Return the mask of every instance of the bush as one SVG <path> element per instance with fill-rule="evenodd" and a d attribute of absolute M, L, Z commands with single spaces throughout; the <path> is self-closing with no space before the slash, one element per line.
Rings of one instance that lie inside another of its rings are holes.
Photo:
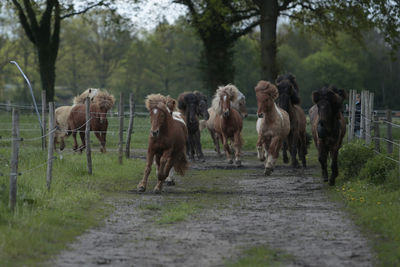
<path fill-rule="evenodd" d="M 396 163 L 393 161 L 387 158 L 387 156 L 383 155 L 376 155 L 376 156 L 368 160 L 365 165 L 361 170 L 359 175 L 360 179 L 366 179 L 371 182 L 375 184 L 382 184 L 386 181 L 388 177 L 390 172 L 396 167 Z"/>
<path fill-rule="evenodd" d="M 400 183 L 399 170 L 398 168 L 400 167 L 398 167 L 393 169 L 388 173 L 387 178 L 385 184 L 385 188 L 386 188 L 390 191 L 395 191 L 400 189 Z"/>
<path fill-rule="evenodd" d="M 354 179 L 358 177 L 359 172 L 365 164 L 370 158 L 374 157 L 374 152 L 369 148 L 365 146 L 359 142 L 353 142 L 355 143 L 350 143 L 343 145 L 339 152 L 339 159 L 338 159 L 340 170 L 342 173 L 345 180 L 349 180 Z"/>

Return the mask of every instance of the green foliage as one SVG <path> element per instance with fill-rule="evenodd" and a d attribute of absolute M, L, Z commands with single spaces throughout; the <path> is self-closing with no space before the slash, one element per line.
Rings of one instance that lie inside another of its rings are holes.
<path fill-rule="evenodd" d="M 386 180 L 391 170 L 395 169 L 396 163 L 392 160 L 388 159 L 386 155 L 377 155 L 374 157 L 369 159 L 361 170 L 359 174 L 360 178 L 362 179 L 366 179 L 374 184 L 383 184 Z"/>
<path fill-rule="evenodd" d="M 247 249 L 243 252 L 244 256 L 240 258 L 237 262 L 228 262 L 227 266 L 231 267 L 252 266 L 259 267 L 278 266 L 282 266 L 286 263 L 288 263 L 291 256 L 287 254 L 282 251 L 272 249 L 266 246 L 261 246 L 259 247 L 255 247 Z"/>
<path fill-rule="evenodd" d="M 339 159 L 338 159 L 341 176 L 346 180 L 352 180 L 357 179 L 359 172 L 366 162 L 370 159 L 374 157 L 374 152 L 369 148 L 365 146 L 359 142 L 349 143 L 344 145 L 340 148 L 339 155 Z"/>

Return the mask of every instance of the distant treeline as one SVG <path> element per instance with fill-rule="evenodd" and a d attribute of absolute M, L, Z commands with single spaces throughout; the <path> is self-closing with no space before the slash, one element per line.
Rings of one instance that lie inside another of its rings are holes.
<path fill-rule="evenodd" d="M 201 68 L 205 67 L 201 57 L 202 43 L 183 17 L 171 25 L 163 21 L 152 32 L 139 32 L 127 20 L 119 17 L 117 21 L 100 12 L 93 12 L 63 22 L 60 47 L 56 71 L 56 102 L 70 104 L 73 96 L 90 87 L 107 89 L 114 94 L 134 92 L 137 100 L 141 105 L 146 94 L 157 92 L 175 97 L 183 91 L 199 90 L 207 94 L 210 90 L 204 86 Z M 335 44 L 303 30 L 301 26 L 289 24 L 280 25 L 278 31 L 278 61 L 280 72 L 292 72 L 297 78 L 304 108 L 311 106 L 311 92 L 325 85 L 332 84 L 345 89 L 367 90 L 375 92 L 375 108 L 385 108 L 400 109 L 400 51 L 393 54 L 381 35 L 376 32 L 365 33 L 364 43 L 359 43 L 345 34 L 338 33 Z M 40 79 L 37 69 L 37 61 L 34 49 L 17 22 L 16 18 L 11 17 L 3 20 L 0 26 L 0 102 L 11 101 L 15 103 L 30 103 L 29 95 L 23 80 L 13 65 L 6 63 L 10 60 L 17 61 L 33 83 L 36 95 L 40 97 Z M 235 46 L 234 64 L 235 78 L 232 82 L 247 96 L 249 107 L 255 106 L 254 87 L 261 76 L 259 33 L 255 31 L 239 39 Z"/>

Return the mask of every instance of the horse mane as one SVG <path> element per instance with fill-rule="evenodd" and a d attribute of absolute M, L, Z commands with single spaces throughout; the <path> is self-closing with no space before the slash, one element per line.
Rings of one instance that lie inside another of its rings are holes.
<path fill-rule="evenodd" d="M 158 106 L 159 103 L 163 103 L 170 111 L 170 113 L 171 113 L 177 110 L 177 101 L 173 98 L 168 95 L 169 96 L 165 96 L 160 94 L 151 94 L 147 96 L 146 95 L 145 104 L 146 108 L 150 111 L 152 109 Z"/>
<path fill-rule="evenodd" d="M 84 104 L 87 97 L 90 95 L 91 91 L 91 90 L 95 90 L 97 93 L 94 95 L 96 96 L 100 90 L 95 88 L 89 88 L 79 95 L 74 97 L 73 100 L 73 105 L 82 104 Z M 93 101 L 93 97 L 91 100 Z"/>
<path fill-rule="evenodd" d="M 106 91 L 99 91 L 95 96 L 93 99 L 93 103 L 108 111 L 109 110 L 112 108 L 115 102 L 115 97 L 111 94 L 110 94 Z"/>
<path fill-rule="evenodd" d="M 292 84 L 297 93 L 299 92 L 299 88 L 297 83 L 296 78 L 293 74 L 289 72 L 290 73 L 283 74 L 278 76 L 278 78 L 276 80 L 276 84 L 277 84 L 284 80 L 289 80 Z"/>
<path fill-rule="evenodd" d="M 225 86 L 219 86 L 219 88 L 217 89 L 212 101 L 211 107 L 215 110 L 217 114 L 221 114 L 220 103 L 220 97 L 223 93 L 224 94 L 228 95 L 229 98 L 232 103 L 236 102 L 241 93 L 237 88 L 236 86 L 232 84 L 229 84 Z"/>
<path fill-rule="evenodd" d="M 270 96 L 273 100 L 276 100 L 279 95 L 279 92 L 276 86 L 269 82 L 262 80 L 260 81 L 259 81 L 255 88 L 256 95 L 258 94 L 262 95 L 266 95 Z"/>

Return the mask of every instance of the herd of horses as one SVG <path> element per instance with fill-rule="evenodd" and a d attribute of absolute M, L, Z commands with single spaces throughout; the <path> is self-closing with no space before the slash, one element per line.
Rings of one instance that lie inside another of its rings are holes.
<path fill-rule="evenodd" d="M 211 102 L 211 107 L 208 107 L 207 97 L 198 91 L 186 92 L 179 95 L 177 99 L 159 94 L 151 94 L 146 97 L 145 104 L 150 116 L 150 130 L 147 153 L 147 161 L 143 177 L 137 187 L 139 192 L 145 192 L 153 162 L 156 162 L 156 174 L 158 181 L 153 191 L 159 194 L 165 181 L 169 184 L 174 184 L 171 175 L 174 169 L 178 174 L 183 175 L 188 167 L 187 157 L 192 160 L 204 161 L 199 132 L 207 128 L 215 145 L 216 152 L 221 156 L 219 141 L 222 143 L 228 164 L 242 165 L 241 159 L 243 119 L 247 117 L 246 98 L 234 85 L 228 84 L 217 89 Z M 299 95 L 299 88 L 294 75 L 289 73 L 278 77 L 276 84 L 266 81 L 259 81 L 255 87 L 258 119 L 256 125 L 258 136 L 256 147 L 258 159 L 264 162 L 264 174 L 269 175 L 273 172 L 280 150 L 283 149 L 283 162 L 288 163 L 287 149 L 289 151 L 292 168 L 299 168 L 298 156 L 303 168 L 307 167 L 306 160 L 307 150 L 311 139 L 306 130 L 307 123 Z M 309 113 L 313 139 L 318 151 L 318 157 L 322 170 L 323 180 L 334 186 L 338 172 L 337 156 L 346 130 L 342 109 L 346 94 L 344 90 L 331 86 L 312 92 L 312 98 L 314 105 L 310 108 Z M 64 149 L 64 137 L 72 134 L 74 138 L 74 149 L 82 151 L 85 147 L 85 133 L 80 129 L 90 122 L 90 130 L 94 131 L 101 144 L 101 151 L 105 153 L 106 133 L 108 124 L 106 114 L 112 107 L 115 101 L 114 97 L 106 92 L 95 89 L 88 89 L 81 95 L 75 98 L 73 106 L 60 107 L 56 111 L 56 122 L 58 129 L 55 139 L 55 143 L 61 142 L 61 149 Z M 90 107 L 91 121 L 85 121 L 85 99 L 91 100 Z M 327 162 L 329 155 L 331 159 L 331 175 L 328 177 Z M 78 131 L 83 144 L 78 148 L 76 137 Z"/>

